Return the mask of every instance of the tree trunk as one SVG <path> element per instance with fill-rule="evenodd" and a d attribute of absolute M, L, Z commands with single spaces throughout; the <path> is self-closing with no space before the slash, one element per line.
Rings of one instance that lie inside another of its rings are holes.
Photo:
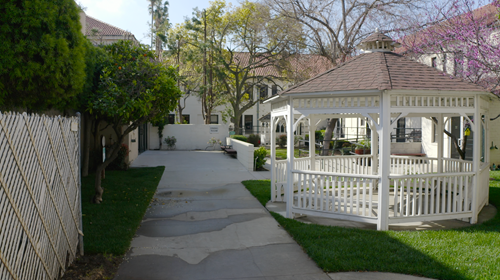
<path fill-rule="evenodd" d="M 100 204 L 102 201 L 103 189 L 101 185 L 101 173 L 111 162 L 115 160 L 118 155 L 118 152 L 123 141 L 124 135 L 120 135 L 120 136 L 117 141 L 109 148 L 111 149 L 109 158 L 108 158 L 103 162 L 99 163 L 96 169 L 95 178 L 95 184 L 94 186 L 95 190 L 95 194 L 92 200 L 92 202 L 96 204 Z"/>
<path fill-rule="evenodd" d="M 90 141 L 91 128 L 92 124 L 92 119 L 89 113 L 84 113 L 83 117 L 84 121 L 84 125 L 83 136 L 84 137 L 82 153 L 82 177 L 84 177 L 88 176 L 89 166 Z"/>
<path fill-rule="evenodd" d="M 235 114 L 234 125 L 235 130 L 234 128 L 234 130 L 236 135 L 241 135 L 241 129 L 239 125 L 241 117 L 243 116 L 239 115 L 241 116 L 236 116 Z"/>
<path fill-rule="evenodd" d="M 332 140 L 333 131 L 338 121 L 338 118 L 332 118 L 328 124 L 327 129 L 326 127 L 325 135 L 323 141 L 323 150 L 322 154 L 323 156 L 327 156 L 330 145 L 330 141 Z"/>
<path fill-rule="evenodd" d="M 179 119 L 180 124 L 183 124 L 183 118 L 182 114 L 183 108 L 180 103 L 182 101 L 179 99 L 178 107 L 178 111 Z"/>
<path fill-rule="evenodd" d="M 468 136 L 464 136 L 462 148 L 458 143 L 458 140 L 456 136 L 451 134 L 449 131 L 445 130 L 444 129 L 444 133 L 451 138 L 455 148 L 459 154 L 461 159 L 464 160 L 465 160 L 466 152 L 466 148 Z"/>
<path fill-rule="evenodd" d="M 103 189 L 101 186 L 101 174 L 105 167 L 103 163 L 99 164 L 96 170 L 95 177 L 94 186 L 95 190 L 95 194 L 92 200 L 92 203 L 96 204 L 100 204 L 102 201 Z"/>
<path fill-rule="evenodd" d="M 94 150 L 101 146 L 100 142 L 99 135 L 100 137 L 99 128 L 101 121 L 99 120 L 95 120 L 94 125 L 94 138 L 92 150 Z"/>

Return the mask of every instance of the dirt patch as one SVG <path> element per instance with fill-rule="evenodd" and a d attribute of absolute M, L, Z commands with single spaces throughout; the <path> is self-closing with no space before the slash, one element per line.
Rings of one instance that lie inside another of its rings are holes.
<path fill-rule="evenodd" d="M 86 255 L 82 257 L 78 257 L 73 263 L 67 270 L 62 278 L 66 280 L 98 280 L 113 279 L 116 272 L 123 259 L 123 256 L 119 256 L 96 254 L 98 255 Z"/>

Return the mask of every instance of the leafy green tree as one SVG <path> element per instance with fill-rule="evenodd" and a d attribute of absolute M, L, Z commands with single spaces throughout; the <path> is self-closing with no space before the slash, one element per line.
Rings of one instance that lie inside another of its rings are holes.
<path fill-rule="evenodd" d="M 210 7 L 202 11 L 195 9 L 193 13 L 196 16 L 173 28 L 169 32 L 169 52 L 170 58 L 174 63 L 178 64 L 180 76 L 179 82 L 185 92 L 185 98 L 189 96 L 195 95 L 200 99 L 202 112 L 201 112 L 206 124 L 210 124 L 211 114 L 215 111 L 217 106 L 224 105 L 227 101 L 226 94 L 215 74 L 214 68 L 221 67 L 214 58 L 214 50 L 210 46 L 214 44 L 219 38 L 217 34 L 224 26 L 222 19 L 226 5 L 224 1 L 218 0 L 211 2 Z M 186 107 L 179 102 L 177 110 L 181 123 L 182 121 L 182 110 Z"/>
<path fill-rule="evenodd" d="M 154 52 L 150 51 L 144 46 L 134 46 L 130 41 L 120 41 L 104 48 L 110 59 L 103 67 L 98 89 L 89 99 L 88 110 L 99 119 L 105 119 L 115 132 L 117 139 L 109 149 L 108 158 L 96 167 L 96 174 L 100 174 L 104 168 L 117 157 L 121 143 L 126 135 L 137 128 L 141 124 L 148 122 L 158 122 L 165 118 L 170 111 L 174 109 L 180 96 L 180 91 L 176 85 L 176 69 L 166 65 L 156 60 Z M 93 203 L 101 203 L 102 197 L 101 176 L 95 175 L 95 195 L 93 199 Z"/>
<path fill-rule="evenodd" d="M 57 108 L 62 109 L 68 106 L 71 99 L 82 90 L 85 78 L 84 45 L 84 40 L 79 19 L 79 9 L 74 0 L 58 0 L 52 1 L 30 0 L 19 1 L 11 0 L 2 0 L 0 6 L 0 108 L 5 109 L 23 108 L 33 111 L 39 111 L 51 108 Z"/>
<path fill-rule="evenodd" d="M 90 99 L 94 95 L 98 89 L 101 75 L 104 64 L 108 63 L 108 56 L 103 48 L 95 46 L 87 39 L 85 39 L 85 67 L 86 77 L 82 92 L 74 100 L 75 103 L 70 107 L 74 108 L 83 113 L 83 130 L 82 167 L 82 176 L 87 176 L 89 172 L 90 157 L 90 151 L 96 149 L 97 147 L 91 148 L 91 135 L 94 134 L 94 146 L 97 146 L 99 142 L 98 135 L 99 125 L 102 120 L 96 118 L 96 116 L 89 113 L 87 109 Z"/>
<path fill-rule="evenodd" d="M 217 31 L 218 39 L 209 46 L 214 50 L 214 59 L 217 59 L 217 64 L 221 66 L 214 69 L 218 79 L 227 95 L 229 105 L 227 111 L 231 121 L 235 126 L 236 135 L 241 133 L 239 125 L 242 114 L 260 101 L 260 97 L 253 98 L 253 87 L 265 84 L 277 84 L 277 80 L 282 78 L 276 76 L 273 72 L 281 73 L 284 69 L 280 68 L 282 60 L 287 60 L 293 53 L 290 42 L 299 41 L 302 35 L 299 29 L 288 18 L 272 14 L 269 7 L 256 3 L 245 1 L 239 6 L 227 11 L 223 17 L 224 27 Z"/>

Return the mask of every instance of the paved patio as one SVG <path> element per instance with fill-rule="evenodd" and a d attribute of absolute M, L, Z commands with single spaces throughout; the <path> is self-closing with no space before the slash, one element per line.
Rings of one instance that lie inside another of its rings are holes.
<path fill-rule="evenodd" d="M 128 252 L 114 279 L 197 279 L 268 279 L 282 280 L 377 279 L 399 279 L 403 280 L 424 279 L 418 277 L 389 273 L 351 272 L 326 274 L 306 255 L 300 247 L 277 223 L 268 212 L 241 184 L 243 180 L 266 179 L 270 178 L 270 172 L 249 172 L 236 159 L 218 152 L 192 151 L 146 151 L 133 162 L 132 167 L 165 165 L 166 169 L 163 175 L 152 203 L 147 211 Z"/>

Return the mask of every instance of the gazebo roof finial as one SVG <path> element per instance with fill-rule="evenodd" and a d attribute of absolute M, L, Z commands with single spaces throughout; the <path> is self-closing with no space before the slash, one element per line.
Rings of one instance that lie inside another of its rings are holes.
<path fill-rule="evenodd" d="M 378 27 L 376 28 L 374 33 L 373 33 L 362 41 L 358 46 L 366 53 L 377 52 L 393 52 L 394 48 L 399 46 L 400 44 L 394 41 L 388 36 L 380 32 Z"/>

